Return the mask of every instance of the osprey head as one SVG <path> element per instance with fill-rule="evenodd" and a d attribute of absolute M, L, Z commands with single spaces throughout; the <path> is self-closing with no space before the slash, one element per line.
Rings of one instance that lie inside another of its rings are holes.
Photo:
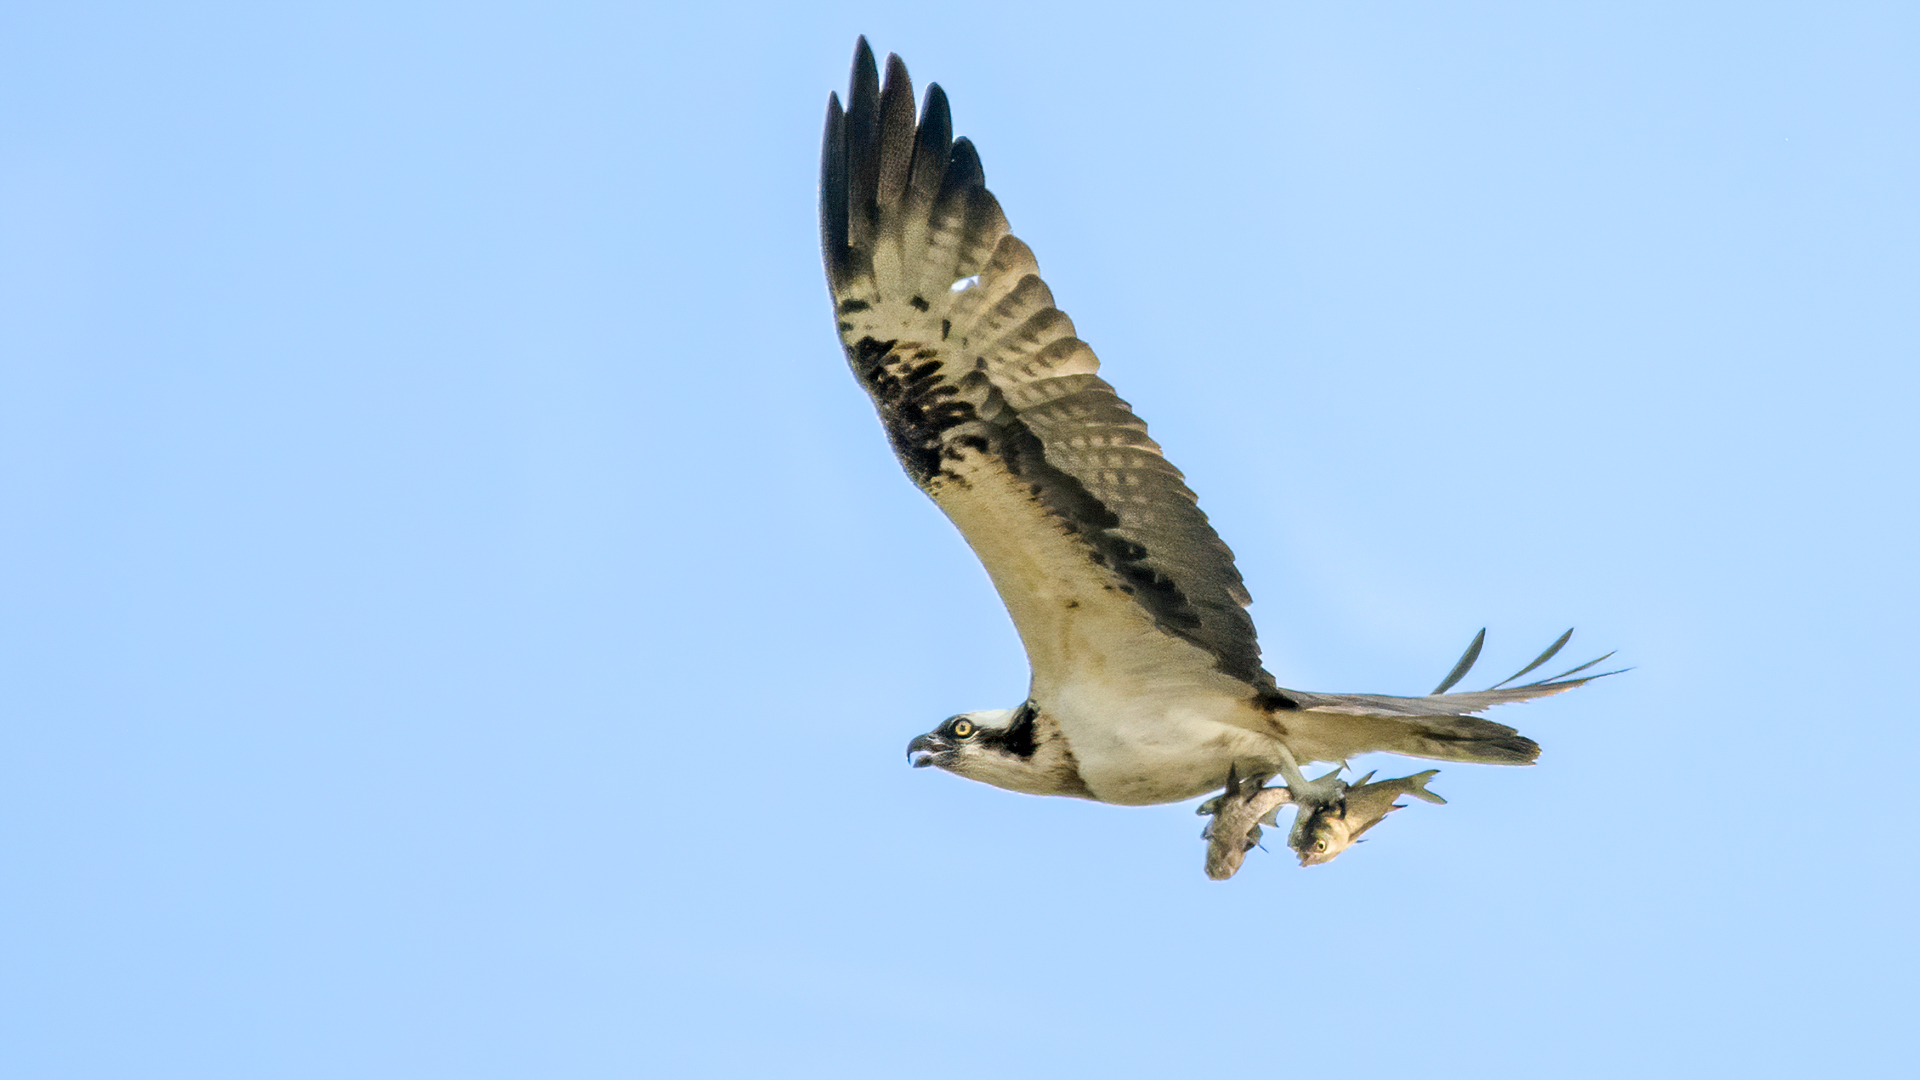
<path fill-rule="evenodd" d="M 951 717 L 935 729 L 912 740 L 906 752 L 915 768 L 936 766 L 965 775 L 970 771 L 968 765 L 1002 752 L 1015 716 L 1015 710 L 998 709 L 968 712 Z"/>
<path fill-rule="evenodd" d="M 964 777 L 1005 789 L 1035 794 L 1086 794 L 1075 766 L 1050 724 L 1044 724 L 1030 702 L 1018 709 L 981 710 L 954 715 L 932 731 L 912 739 L 906 753 L 915 768 L 934 766 Z"/>

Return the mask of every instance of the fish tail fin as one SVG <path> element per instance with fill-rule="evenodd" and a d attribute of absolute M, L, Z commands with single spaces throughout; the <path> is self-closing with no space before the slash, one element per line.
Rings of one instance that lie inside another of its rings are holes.
<path fill-rule="evenodd" d="M 1426 785 L 1440 770 L 1434 769 L 1425 771 L 1407 778 L 1410 786 L 1409 794 L 1428 802 L 1438 804 L 1444 804 L 1448 801 L 1437 794 L 1427 789 Z"/>

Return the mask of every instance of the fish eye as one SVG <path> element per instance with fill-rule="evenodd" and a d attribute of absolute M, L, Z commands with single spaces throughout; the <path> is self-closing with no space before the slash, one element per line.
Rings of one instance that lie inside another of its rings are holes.
<path fill-rule="evenodd" d="M 1312 849 L 1316 853 L 1324 853 L 1328 848 L 1328 842 L 1324 839 L 1320 839 L 1315 842 Z"/>
<path fill-rule="evenodd" d="M 964 719 L 956 719 L 952 724 L 950 729 L 953 736 L 962 739 L 970 737 L 975 731 L 975 726 L 971 721 Z"/>

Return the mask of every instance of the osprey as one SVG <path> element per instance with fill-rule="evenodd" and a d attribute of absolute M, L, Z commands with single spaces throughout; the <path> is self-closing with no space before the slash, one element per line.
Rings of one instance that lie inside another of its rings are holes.
<path fill-rule="evenodd" d="M 1032 251 L 1011 233 L 969 140 L 953 138 L 947 96 L 931 85 L 916 122 L 912 85 L 902 60 L 889 55 L 884 85 L 864 37 L 857 44 L 846 108 L 831 94 L 823 139 L 821 225 L 825 267 L 845 356 L 872 399 L 903 470 L 949 517 L 984 564 L 1020 635 L 1032 669 L 1029 694 L 1017 708 L 963 712 L 909 743 L 910 759 L 1009 790 L 1129 805 L 1171 803 L 1227 787 L 1224 803 L 1241 800 L 1235 827 L 1245 836 L 1259 813 L 1247 803 L 1262 789 L 1239 780 L 1283 775 L 1302 813 L 1337 801 L 1346 787 L 1331 776 L 1308 784 L 1298 768 L 1377 750 L 1444 761 L 1529 765 L 1540 748 L 1512 728 L 1473 716 L 1492 705 L 1562 692 L 1599 676 L 1574 677 L 1592 663 L 1532 684 L 1501 688 L 1551 658 L 1566 637 L 1515 676 L 1483 692 L 1446 693 L 1476 657 L 1484 632 L 1432 696 L 1316 693 L 1281 687 L 1263 667 L 1240 573 L 1187 486 L 1126 402 L 1097 374 L 1098 360 L 1042 282 Z"/>

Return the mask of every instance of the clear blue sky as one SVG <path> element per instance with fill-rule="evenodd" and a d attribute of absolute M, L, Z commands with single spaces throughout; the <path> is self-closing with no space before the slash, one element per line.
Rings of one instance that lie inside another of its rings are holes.
<path fill-rule="evenodd" d="M 0 1072 L 15 1077 L 1159 1076 L 1308 1071 L 1423 1077 L 1794 1075 L 1898 1067 L 1911 1045 L 1916 844 L 1902 775 L 1913 764 L 1920 318 L 1920 14 L 1905 4 L 1049 4 L 497 5 L 375 4 L 23 5 L 0 17 L 0 1005 Z M 1423 693 L 1484 624 L 1489 682 L 1574 624 L 1577 659 L 1614 647 L 1632 673 L 1502 714 L 1546 746 L 1538 768 L 1447 767 L 1434 784 L 1450 805 L 1414 804 L 1333 865 L 1302 872 L 1279 850 L 1212 884 L 1190 807 L 1127 809 L 1018 796 L 905 765 L 905 742 L 957 710 L 1017 704 L 1027 671 L 1005 614 L 960 539 L 899 472 L 838 351 L 818 261 L 814 202 L 820 122 L 860 32 L 947 89 L 1018 234 L 1241 560 L 1271 670 L 1298 688 Z"/>

